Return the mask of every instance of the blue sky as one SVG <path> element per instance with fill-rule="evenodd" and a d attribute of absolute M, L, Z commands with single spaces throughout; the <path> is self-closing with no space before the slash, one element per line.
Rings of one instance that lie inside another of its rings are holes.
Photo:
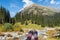
<path fill-rule="evenodd" d="M 2 6 L 9 10 L 10 12 L 11 17 L 13 17 L 17 14 L 16 13 L 20 11 L 27 6 L 31 5 L 29 4 L 35 4 L 33 3 L 45 6 L 53 7 L 59 9 L 60 9 L 60 0 L 0 0 L 0 6 Z"/>

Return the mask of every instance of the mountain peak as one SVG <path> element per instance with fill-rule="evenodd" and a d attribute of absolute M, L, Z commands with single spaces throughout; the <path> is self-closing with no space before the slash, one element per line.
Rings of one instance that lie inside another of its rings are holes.
<path fill-rule="evenodd" d="M 32 4 L 29 6 L 40 6 L 37 4 Z"/>
<path fill-rule="evenodd" d="M 26 7 L 22 10 L 21 11 L 22 13 L 27 11 L 29 13 L 33 11 L 35 13 L 37 13 L 39 11 L 40 12 L 44 12 L 50 14 L 51 14 L 51 12 L 54 14 L 53 12 L 60 12 L 60 10 L 50 7 L 40 5 L 36 4 L 30 4 L 30 5 Z"/>
<path fill-rule="evenodd" d="M 37 8 L 41 8 L 44 7 L 44 6 L 36 4 L 32 4 L 28 6 L 23 9 L 28 9 L 33 7 Z"/>
<path fill-rule="evenodd" d="M 52 10 L 50 11 L 56 12 L 60 12 L 60 10 L 59 10 L 55 8 L 46 6 L 36 4 L 32 4 L 28 6 L 23 9 L 28 9 L 32 7 L 40 8 L 45 9 Z"/>

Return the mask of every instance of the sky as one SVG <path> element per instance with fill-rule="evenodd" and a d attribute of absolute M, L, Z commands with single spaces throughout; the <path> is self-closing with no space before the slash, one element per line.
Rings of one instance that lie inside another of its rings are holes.
<path fill-rule="evenodd" d="M 55 8 L 60 9 L 60 0 L 0 0 L 0 6 L 2 6 L 6 8 L 6 9 L 10 11 L 11 18 L 12 16 L 13 18 L 16 14 L 17 13 L 22 10 L 26 7 L 32 4 L 36 4 L 44 6 L 52 7 Z"/>

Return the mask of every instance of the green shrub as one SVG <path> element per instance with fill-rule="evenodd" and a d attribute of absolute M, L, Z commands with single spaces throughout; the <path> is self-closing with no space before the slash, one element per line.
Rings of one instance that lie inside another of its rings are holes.
<path fill-rule="evenodd" d="M 13 25 L 9 23 L 5 23 L 4 25 L 5 27 L 5 31 L 13 31 L 14 29 L 13 30 Z"/>
<path fill-rule="evenodd" d="M 17 22 L 19 23 L 15 23 L 14 26 L 14 31 L 20 31 L 22 28 L 21 23 Z"/>

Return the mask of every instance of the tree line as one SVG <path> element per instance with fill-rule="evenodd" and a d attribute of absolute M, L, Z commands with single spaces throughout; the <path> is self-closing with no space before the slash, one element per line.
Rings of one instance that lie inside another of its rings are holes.
<path fill-rule="evenodd" d="M 37 14 L 32 13 L 34 12 L 27 13 L 27 11 L 23 13 L 21 12 L 17 13 L 13 18 L 11 18 L 9 10 L 7 10 L 3 7 L 0 7 L 0 24 L 8 23 L 15 24 L 17 22 L 21 22 L 21 24 L 26 24 L 27 25 L 31 22 L 33 24 L 35 24 L 40 25 L 44 27 L 45 26 L 60 26 L 60 11 L 58 14 L 56 11 L 54 15 L 42 15 L 41 13 Z"/>
<path fill-rule="evenodd" d="M 8 23 L 12 23 L 13 18 L 11 18 L 9 10 L 5 9 L 7 8 L 1 7 L 0 8 L 0 24 Z"/>

